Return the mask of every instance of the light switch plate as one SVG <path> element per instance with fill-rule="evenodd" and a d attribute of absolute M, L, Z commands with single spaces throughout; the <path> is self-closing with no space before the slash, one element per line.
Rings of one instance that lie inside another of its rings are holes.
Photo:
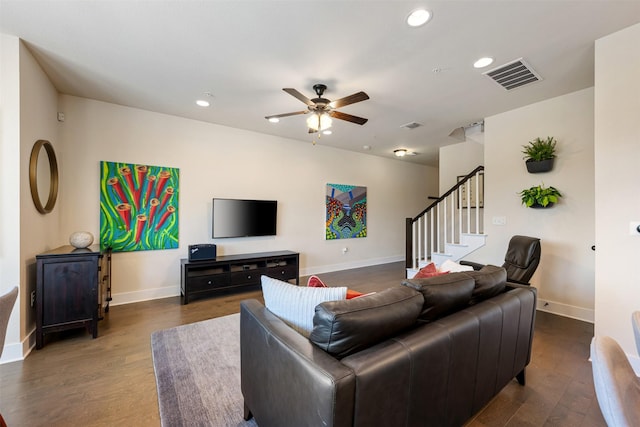
<path fill-rule="evenodd" d="M 493 225 L 502 226 L 506 225 L 506 217 L 504 216 L 496 216 L 492 217 L 492 223 Z"/>

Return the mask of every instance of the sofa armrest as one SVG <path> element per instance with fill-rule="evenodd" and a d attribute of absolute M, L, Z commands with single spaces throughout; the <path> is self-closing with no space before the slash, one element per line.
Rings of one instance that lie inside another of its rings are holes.
<path fill-rule="evenodd" d="M 355 388 L 355 376 L 352 370 L 330 355 L 314 345 L 306 338 L 291 328 L 256 300 L 246 300 L 241 302 L 241 387 L 244 398 L 246 415 L 253 415 L 260 427 L 316 425 L 341 427 L 352 425 Z"/>
<path fill-rule="evenodd" d="M 471 261 L 470 261 L 461 260 L 457 262 L 461 265 L 464 265 L 473 267 L 473 269 L 477 271 L 484 267 L 484 264 L 482 264 Z"/>

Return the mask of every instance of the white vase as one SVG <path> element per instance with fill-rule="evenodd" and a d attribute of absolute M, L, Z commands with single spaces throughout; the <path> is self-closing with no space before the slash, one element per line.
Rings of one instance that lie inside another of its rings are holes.
<path fill-rule="evenodd" d="M 69 243 L 76 248 L 86 248 L 92 244 L 94 239 L 93 235 L 89 232 L 83 231 L 79 231 L 71 234 L 69 238 Z"/>

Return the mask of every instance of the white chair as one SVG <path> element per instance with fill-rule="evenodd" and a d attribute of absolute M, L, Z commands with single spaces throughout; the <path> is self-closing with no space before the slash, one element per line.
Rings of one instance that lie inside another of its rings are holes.
<path fill-rule="evenodd" d="M 5 295 L 0 296 L 0 356 L 2 355 L 4 344 L 6 334 L 8 325 L 9 318 L 18 295 L 18 287 L 15 287 Z"/>
<path fill-rule="evenodd" d="M 591 347 L 591 354 L 594 383 L 597 399 L 603 416 L 609 427 L 627 427 L 640 426 L 640 380 L 636 375 L 627 358 L 626 354 L 615 340 L 608 336 L 594 337 Z"/>
<path fill-rule="evenodd" d="M 639 355 L 640 355 L 640 311 L 636 311 L 632 313 L 632 322 L 635 340 L 637 350 Z"/>
<path fill-rule="evenodd" d="M 18 295 L 18 287 L 15 287 L 5 295 L 0 296 L 0 356 L 2 355 L 8 324 L 9 318 Z M 6 427 L 6 424 L 1 414 L 0 415 L 0 427 Z"/>

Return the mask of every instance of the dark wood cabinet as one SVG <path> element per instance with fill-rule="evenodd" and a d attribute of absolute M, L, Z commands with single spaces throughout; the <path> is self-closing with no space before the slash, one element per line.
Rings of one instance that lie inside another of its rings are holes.
<path fill-rule="evenodd" d="M 299 254 L 291 251 L 276 251 L 272 252 L 220 256 L 213 260 L 188 261 L 188 259 L 181 259 L 181 292 L 183 304 L 188 304 L 191 298 L 201 296 L 211 296 L 226 292 L 259 289 L 261 285 L 261 276 L 265 275 L 285 281 L 295 280 L 295 284 L 299 285 Z"/>
<path fill-rule="evenodd" d="M 36 349 L 44 347 L 44 334 L 74 328 L 85 327 L 95 339 L 98 334 L 98 321 L 104 313 L 108 311 L 110 296 L 110 253 L 102 254 L 97 246 L 84 249 L 77 249 L 71 246 L 63 246 L 36 256 L 37 279 L 36 286 Z"/>

